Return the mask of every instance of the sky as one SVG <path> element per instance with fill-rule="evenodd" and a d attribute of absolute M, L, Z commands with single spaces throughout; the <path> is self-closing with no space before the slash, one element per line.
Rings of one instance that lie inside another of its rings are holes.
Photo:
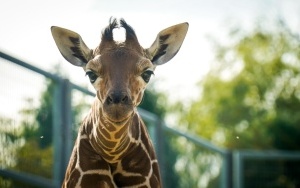
<path fill-rule="evenodd" d="M 190 101 L 199 95 L 197 84 L 206 74 L 214 60 L 214 52 L 212 43 L 207 36 L 212 36 L 219 42 L 226 41 L 227 34 L 232 26 L 251 29 L 259 18 L 270 19 L 283 18 L 295 32 L 300 32 L 300 0 L 212 0 L 208 1 L 202 0 L 154 0 L 150 1 L 130 0 L 53 0 L 49 1 L 45 0 L 0 0 L 0 50 L 45 70 L 52 71 L 55 64 L 60 64 L 62 71 L 75 83 L 81 85 L 89 85 L 88 78 L 84 76 L 83 70 L 68 63 L 60 54 L 51 35 L 50 27 L 54 25 L 70 29 L 80 34 L 87 45 L 91 48 L 95 48 L 99 43 L 102 29 L 107 26 L 110 17 L 123 18 L 135 29 L 141 45 L 146 48 L 152 44 L 158 32 L 170 26 L 184 22 L 190 23 L 188 33 L 178 54 L 168 63 L 157 67 L 155 77 L 152 81 L 158 90 L 166 93 L 170 100 Z M 21 76 L 31 73 L 24 73 L 18 68 L 4 65 L 0 59 L 0 82 L 9 86 L 8 80 L 14 83 L 22 83 L 27 79 L 28 86 L 16 86 L 19 92 L 27 92 L 29 96 L 31 90 L 41 87 L 42 82 L 38 82 L 39 77 Z M 5 102 L 4 90 L 0 91 L 0 102 Z M 13 94 L 6 93 L 12 98 L 20 93 L 12 91 Z"/>

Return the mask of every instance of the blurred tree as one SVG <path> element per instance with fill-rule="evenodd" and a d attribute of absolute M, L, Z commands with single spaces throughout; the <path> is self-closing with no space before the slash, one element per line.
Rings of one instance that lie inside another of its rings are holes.
<path fill-rule="evenodd" d="M 48 178 L 52 178 L 52 169 L 53 163 L 52 159 L 53 155 L 53 147 L 52 143 L 53 131 L 53 101 L 54 91 L 56 84 L 52 79 L 48 79 L 46 85 L 46 89 L 41 93 L 40 104 L 38 107 L 33 106 L 32 101 L 33 100 L 27 99 L 26 107 L 19 112 L 22 114 L 23 120 L 21 123 L 22 131 L 23 132 L 19 135 L 25 139 L 25 145 L 18 149 L 16 166 L 13 168 Z M 87 105 L 84 100 L 82 100 L 73 107 L 73 118 L 75 118 L 82 110 Z"/>
<path fill-rule="evenodd" d="M 300 148 L 300 126 L 300 86 L 300 42 L 299 37 L 291 33 L 289 29 L 281 22 L 273 26 L 273 30 L 267 30 L 259 26 L 252 33 L 247 33 L 236 30 L 229 35 L 233 42 L 225 47 L 220 44 L 216 44 L 216 62 L 206 77 L 199 85 L 201 89 L 201 96 L 191 106 L 181 118 L 181 122 L 188 126 L 190 130 L 195 131 L 197 134 L 207 138 L 218 144 L 232 148 L 259 148 L 264 149 L 273 148 L 295 150 Z"/>
<path fill-rule="evenodd" d="M 250 149 L 267 149 L 300 150 L 300 52 L 300 43 L 299 36 L 293 34 L 283 22 L 279 21 L 275 25 L 263 23 L 250 32 L 241 31 L 236 29 L 231 32 L 228 38 L 232 39 L 228 45 L 216 44 L 216 61 L 204 80 L 199 83 L 201 94 L 197 100 L 193 102 L 190 108 L 181 114 L 181 122 L 191 131 L 210 140 L 220 146 L 235 149 L 245 148 Z M 287 173 L 286 166 L 292 164 L 282 163 L 276 163 L 281 166 L 272 175 L 260 182 L 262 186 L 268 187 L 268 184 L 274 187 L 288 187 L 288 185 L 299 186 L 296 181 L 299 174 L 299 169 L 291 168 Z M 244 165 L 248 166 L 246 174 L 255 174 L 252 177 L 246 177 L 245 182 L 251 182 L 255 183 L 255 175 L 264 170 L 268 169 L 266 162 L 259 165 L 254 161 L 249 161 Z M 245 187 L 258 187 L 254 184 L 250 184 Z M 272 185 L 266 179 L 273 179 Z M 297 166 L 299 163 L 292 163 Z"/>
<path fill-rule="evenodd" d="M 53 121 L 53 112 L 52 114 L 53 106 L 53 95 L 55 87 L 55 82 L 51 81 L 53 80 L 48 80 L 47 87 L 45 91 L 41 94 L 41 98 L 40 100 L 41 104 L 36 111 L 36 120 L 38 124 L 37 134 L 40 138 L 39 145 L 39 147 L 44 148 L 45 148 L 51 145 L 52 143 L 53 125 L 52 127 Z"/>
<path fill-rule="evenodd" d="M 13 170 L 24 172 L 42 176 L 48 178 L 52 178 L 52 168 L 53 164 L 52 157 L 52 147 L 50 146 L 41 148 L 39 143 L 41 139 L 40 135 L 38 134 L 39 130 L 39 122 L 36 121 L 36 118 L 38 110 L 33 104 L 33 100 L 30 98 L 25 98 L 25 104 L 26 108 L 21 109 L 19 113 L 21 114 L 22 119 L 20 124 L 15 126 L 19 131 L 12 131 L 4 134 L 15 139 L 9 139 L 16 144 L 21 141 L 22 144 L 18 144 L 18 147 L 11 148 L 8 146 L 7 150 L 11 149 L 14 151 L 14 155 L 11 157 L 14 163 L 5 167 Z M 19 187 L 30 188 L 34 186 L 23 184 L 25 183 L 10 180 L 6 180 L 2 179 L 0 184 L 6 183 L 4 187 Z"/>
<path fill-rule="evenodd" d="M 155 89 L 152 83 L 147 87 L 147 88 L 144 93 L 144 96 L 142 101 L 139 107 L 143 109 L 153 113 L 157 115 L 161 118 L 164 118 L 166 112 L 167 104 L 166 96 L 164 94 L 157 91 Z"/>
<path fill-rule="evenodd" d="M 14 120 L 3 116 L 1 116 L 0 119 L 0 168 L 4 169 L 15 165 L 16 161 L 15 157 L 17 152 L 15 151 L 19 148 L 23 146 L 24 139 L 20 138 L 21 131 L 18 128 Z M 12 185 L 12 181 L 7 179 L 5 179 L 0 177 L 0 187 L 6 188 L 13 187 Z"/>

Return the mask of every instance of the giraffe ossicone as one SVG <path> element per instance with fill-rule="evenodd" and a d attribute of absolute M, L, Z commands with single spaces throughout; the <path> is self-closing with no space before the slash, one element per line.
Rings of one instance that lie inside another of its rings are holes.
<path fill-rule="evenodd" d="M 167 62 L 174 57 L 179 50 L 187 33 L 188 27 L 188 23 L 183 23 L 169 27 L 159 32 L 153 44 L 148 48 L 144 48 L 140 46 L 138 39 L 133 28 L 122 19 L 111 18 L 108 26 L 103 30 L 100 44 L 93 50 L 87 47 L 80 35 L 75 32 L 62 28 L 54 26 L 51 27 L 51 31 L 56 44 L 63 57 L 73 65 L 82 67 L 86 73 L 95 89 L 96 93 L 95 99 L 90 111 L 82 123 L 79 129 L 78 134 L 66 172 L 62 187 L 80 187 L 84 188 L 101 187 L 161 187 L 161 180 L 158 163 L 153 146 L 146 128 L 136 109 L 142 99 L 144 91 L 157 65 L 161 65 Z M 125 29 L 125 41 L 121 42 L 114 41 L 113 30 L 120 27 Z"/>

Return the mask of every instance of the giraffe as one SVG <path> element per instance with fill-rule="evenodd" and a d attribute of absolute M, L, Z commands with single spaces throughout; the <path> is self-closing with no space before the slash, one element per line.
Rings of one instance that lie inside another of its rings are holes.
<path fill-rule="evenodd" d="M 141 47 L 133 28 L 122 19 L 111 18 L 107 27 L 103 30 L 100 44 L 93 50 L 88 48 L 79 34 L 75 32 L 56 26 L 51 27 L 52 36 L 60 52 L 64 58 L 72 64 L 83 68 L 91 83 L 94 87 L 96 92 L 96 97 L 88 114 L 81 123 L 75 143 L 66 172 L 62 187 L 80 187 L 84 188 L 101 187 L 162 187 L 158 163 L 152 142 L 145 126 L 137 111 L 137 107 L 142 100 L 144 91 L 146 86 L 154 72 L 156 66 L 164 64 L 174 57 L 180 48 L 186 35 L 188 28 L 188 23 L 183 23 L 169 27 L 159 32 L 153 44 L 148 48 Z M 125 41 L 114 41 L 113 30 L 122 27 L 125 31 Z"/>

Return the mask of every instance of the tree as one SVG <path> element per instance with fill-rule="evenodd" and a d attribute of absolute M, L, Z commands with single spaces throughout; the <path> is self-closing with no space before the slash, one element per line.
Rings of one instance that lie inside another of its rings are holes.
<path fill-rule="evenodd" d="M 17 154 L 16 157 L 17 161 L 14 169 L 33 174 L 45 177 L 51 179 L 53 174 L 53 139 L 53 114 L 54 92 L 56 85 L 55 81 L 48 79 L 46 81 L 46 88 L 41 94 L 40 100 L 40 104 L 38 107 L 34 107 L 31 103 L 30 99 L 27 100 L 26 108 L 21 110 L 20 112 L 25 120 L 21 122 L 22 132 L 20 135 L 25 139 L 25 144 L 17 150 Z M 73 122 L 75 122 L 75 119 L 82 111 L 88 104 L 84 101 L 82 96 L 81 100 L 72 106 Z"/>
<path fill-rule="evenodd" d="M 8 168 L 15 165 L 16 163 L 15 157 L 16 155 L 16 150 L 24 145 L 23 142 L 24 141 L 20 136 L 21 132 L 16 125 L 15 121 L 13 119 L 1 116 L 0 119 L 0 168 Z M 12 182 L 3 178 L 0 177 L 0 187 L 4 187 L 4 188 L 8 187 L 12 187 Z"/>
<path fill-rule="evenodd" d="M 190 108 L 181 117 L 181 123 L 187 126 L 192 131 L 199 135 L 208 139 L 218 145 L 233 149 L 239 149 L 243 148 L 252 149 L 265 149 L 300 150 L 300 113 L 300 41 L 298 36 L 292 33 L 286 25 L 280 21 L 270 27 L 271 29 L 263 27 L 265 25 L 258 25 L 253 31 L 249 32 L 238 30 L 234 30 L 230 34 L 231 43 L 226 45 L 216 43 L 216 61 L 204 80 L 199 83 L 201 94 L 197 100 L 193 102 Z M 286 182 L 281 186 L 291 185 L 290 182 L 297 182 L 296 177 L 299 172 L 290 170 L 289 175 L 281 169 L 275 172 L 286 178 Z M 278 175 L 276 181 L 275 187 L 280 187 L 280 179 Z M 252 162 L 252 166 L 258 166 Z M 282 164 L 282 168 L 288 164 Z M 249 174 L 253 168 L 248 170 Z"/>
<path fill-rule="evenodd" d="M 166 113 L 166 109 L 168 105 L 166 100 L 166 96 L 164 94 L 157 91 L 155 89 L 153 85 L 154 84 L 150 84 L 146 90 L 145 90 L 143 99 L 139 107 L 143 109 L 153 113 L 157 115 L 158 117 L 163 118 L 164 118 Z"/>
<path fill-rule="evenodd" d="M 270 148 L 287 149 L 299 149 L 300 128 L 299 129 L 300 117 L 299 113 L 300 107 L 300 90 L 299 86 L 300 80 L 300 59 L 299 38 L 291 33 L 289 29 L 281 22 L 275 26 L 274 31 L 267 30 L 261 27 L 257 27 L 254 31 L 249 33 L 235 32 L 230 35 L 234 42 L 228 46 L 216 45 L 216 61 L 211 70 L 203 81 L 198 85 L 201 91 L 201 96 L 192 104 L 190 109 L 182 116 L 181 121 L 198 134 L 207 138 L 218 144 L 232 148 L 257 148 L 266 149 Z M 281 134 L 287 132 L 289 138 L 283 138 Z M 277 144 L 279 137 L 284 140 Z M 224 133 L 223 137 L 220 132 Z"/>

